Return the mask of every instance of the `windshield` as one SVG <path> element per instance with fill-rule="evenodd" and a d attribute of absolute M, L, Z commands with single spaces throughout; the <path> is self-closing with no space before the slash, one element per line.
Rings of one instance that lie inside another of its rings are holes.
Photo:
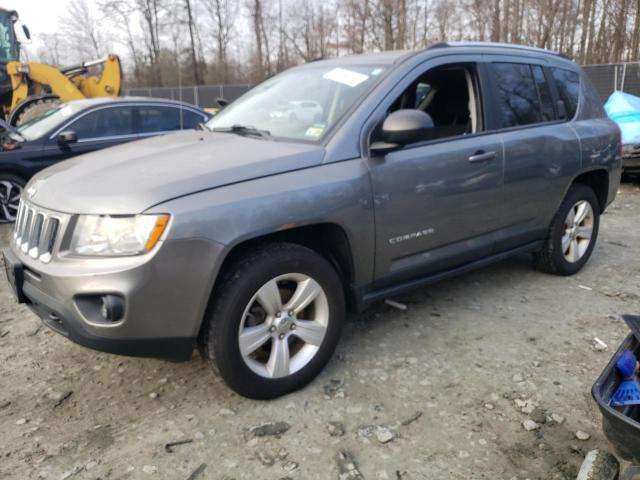
<path fill-rule="evenodd" d="M 212 130 L 232 129 L 235 133 L 243 133 L 237 126 L 250 127 L 277 137 L 299 140 L 319 141 L 374 84 L 386 68 L 379 65 L 359 65 L 339 67 L 308 66 L 303 68 L 290 70 L 262 83 L 223 110 L 207 123 L 207 127 Z"/>
<path fill-rule="evenodd" d="M 5 64 L 11 61 L 17 60 L 19 55 L 18 48 L 18 44 L 15 37 L 14 26 L 14 20 L 15 14 L 12 12 L 4 11 L 0 10 L 0 64 Z"/>
<path fill-rule="evenodd" d="M 62 104 L 47 111 L 43 114 L 31 120 L 17 128 L 17 130 L 21 136 L 30 141 L 39 138 L 53 129 L 60 125 L 73 115 L 83 108 L 69 104 Z"/>

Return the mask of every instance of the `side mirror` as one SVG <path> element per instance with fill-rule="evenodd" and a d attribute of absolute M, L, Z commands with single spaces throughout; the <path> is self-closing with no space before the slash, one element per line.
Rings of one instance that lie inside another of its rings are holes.
<path fill-rule="evenodd" d="M 564 120 L 568 119 L 567 118 L 567 114 L 566 107 L 563 100 L 558 100 L 556 103 L 558 115 L 559 119 Z"/>
<path fill-rule="evenodd" d="M 400 109 L 390 114 L 384 121 L 382 127 L 382 142 L 374 142 L 370 147 L 371 150 L 381 152 L 392 150 L 399 147 L 428 139 L 434 126 L 432 118 L 426 113 L 420 110 L 414 109 Z"/>
<path fill-rule="evenodd" d="M 31 37 L 30 32 L 28 28 L 24 23 L 18 20 L 14 24 L 14 31 L 17 41 L 21 44 L 27 44 L 31 43 Z"/>
<path fill-rule="evenodd" d="M 68 144 L 77 142 L 78 140 L 76 132 L 72 131 L 63 131 L 58 135 L 57 140 L 60 145 L 66 145 Z"/>
<path fill-rule="evenodd" d="M 218 97 L 216 100 L 217 105 L 222 109 L 229 105 L 230 102 L 226 99 L 222 97 Z"/>

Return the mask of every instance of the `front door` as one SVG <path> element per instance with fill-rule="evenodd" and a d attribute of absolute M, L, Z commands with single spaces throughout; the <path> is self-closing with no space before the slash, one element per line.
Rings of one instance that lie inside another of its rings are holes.
<path fill-rule="evenodd" d="M 503 172 L 503 150 L 499 135 L 485 131 L 479 67 L 475 62 L 460 64 L 444 64 L 422 73 L 392 105 L 388 113 L 398 108 L 418 108 L 429 114 L 434 122 L 433 134 L 423 142 L 369 159 L 374 197 L 376 228 L 376 287 L 382 288 L 386 285 L 446 270 L 492 253 L 494 232 L 500 228 L 500 203 Z"/>

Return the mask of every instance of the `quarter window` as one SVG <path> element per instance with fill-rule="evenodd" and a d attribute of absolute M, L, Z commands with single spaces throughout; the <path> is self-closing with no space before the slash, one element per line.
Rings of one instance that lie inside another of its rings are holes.
<path fill-rule="evenodd" d="M 75 132 L 79 140 L 110 137 L 116 136 L 129 135 L 133 135 L 133 111 L 132 107 L 111 107 L 94 111 L 83 116 L 73 123 L 67 130 L 71 130 Z"/>
<path fill-rule="evenodd" d="M 541 122 L 542 117 L 538 91 L 529 65 L 525 64 L 503 63 L 492 63 L 497 96 L 497 102 L 500 118 L 500 126 L 504 128 L 537 123 Z"/>
<path fill-rule="evenodd" d="M 561 68 L 551 68 L 552 73 L 560 99 L 564 104 L 567 115 L 567 119 L 571 119 L 575 116 L 578 106 L 580 81 L 578 73 L 573 71 Z"/>

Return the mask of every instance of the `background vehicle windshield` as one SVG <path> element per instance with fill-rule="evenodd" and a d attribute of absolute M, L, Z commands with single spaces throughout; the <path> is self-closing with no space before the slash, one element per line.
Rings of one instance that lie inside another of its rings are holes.
<path fill-rule="evenodd" d="M 18 131 L 25 139 L 30 141 L 39 138 L 52 129 L 60 125 L 76 113 L 81 110 L 81 107 L 74 106 L 70 104 L 64 104 L 54 108 L 24 124 L 17 128 Z"/>
<path fill-rule="evenodd" d="M 335 67 L 309 66 L 299 69 L 290 70 L 262 83 L 225 109 L 206 124 L 209 129 L 227 128 L 237 125 L 246 126 L 268 131 L 272 136 L 300 140 L 319 141 L 333 125 L 337 123 L 354 104 L 360 98 L 373 86 L 385 69 L 381 65 L 358 65 L 354 66 Z"/>

